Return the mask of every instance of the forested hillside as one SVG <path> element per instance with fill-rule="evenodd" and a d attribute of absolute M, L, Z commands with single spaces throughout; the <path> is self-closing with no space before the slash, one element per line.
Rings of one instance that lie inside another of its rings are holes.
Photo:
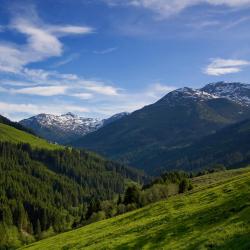
<path fill-rule="evenodd" d="M 1 142 L 0 145 L 0 196 L 1 204 L 0 208 L 1 234 L 1 246 L 21 245 L 20 241 L 32 240 L 34 234 L 38 239 L 41 233 L 48 230 L 58 233 L 84 223 L 86 213 L 89 205 L 92 199 L 99 200 L 111 200 L 124 191 L 127 182 L 132 181 L 144 182 L 144 176 L 140 172 L 110 161 L 104 159 L 88 152 L 71 149 L 52 150 L 40 149 L 32 149 L 29 144 L 14 144 L 7 142 Z M 8 231 L 14 226 L 16 229 L 16 235 L 15 240 L 7 236 L 12 232 Z"/>
<path fill-rule="evenodd" d="M 250 243 L 249 239 L 250 233 L 250 170 L 247 168 L 238 170 L 228 171 L 201 176 L 193 179 L 194 189 L 188 193 L 174 196 L 166 200 L 147 206 L 143 208 L 117 217 L 92 224 L 85 227 L 55 236 L 35 243 L 22 249 L 38 250 L 43 249 L 49 250 L 70 249 L 97 249 L 101 250 L 108 249 L 167 249 L 171 250 L 176 249 L 191 250 L 195 249 L 238 250 L 246 250 L 250 249 Z"/>
<path fill-rule="evenodd" d="M 77 150 L 48 143 L 48 142 L 33 135 L 12 127 L 13 124 L 6 125 L 0 122 L 0 225 L 0 249 L 2 249 L 19 246 L 25 242 L 32 241 L 48 234 L 49 235 L 70 229 L 86 223 L 86 218 L 90 205 L 94 202 L 117 199 L 119 194 L 123 194 L 126 186 L 130 183 L 143 183 L 147 178 L 142 172 L 112 161 L 107 160 L 93 153 L 82 150 Z"/>
<path fill-rule="evenodd" d="M 205 137 L 189 146 L 181 149 L 162 149 L 158 151 L 157 157 L 151 157 L 151 164 L 155 164 L 156 168 L 154 170 L 156 174 L 168 170 L 179 169 L 197 172 L 197 171 L 211 168 L 219 164 L 229 168 L 244 167 L 250 163 L 250 120 L 245 120 L 245 121 L 228 126 L 218 131 L 212 135 Z"/>

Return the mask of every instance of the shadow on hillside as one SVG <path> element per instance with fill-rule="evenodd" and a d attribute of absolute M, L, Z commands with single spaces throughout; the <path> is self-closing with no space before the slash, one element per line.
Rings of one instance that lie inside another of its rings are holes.
<path fill-rule="evenodd" d="M 230 224 L 239 223 L 246 226 L 250 224 L 250 197 L 246 195 L 247 194 L 243 192 L 235 196 L 231 196 L 230 199 L 220 205 L 211 207 L 190 215 L 185 214 L 185 217 L 179 218 L 173 222 L 166 213 L 166 217 L 152 222 L 145 225 L 133 228 L 123 233 L 127 235 L 132 234 L 138 234 L 138 238 L 134 244 L 129 243 L 129 242 L 118 246 L 114 249 L 141 249 L 145 247 L 148 249 L 156 249 L 167 248 L 168 242 L 177 242 L 184 237 L 190 237 L 189 245 L 177 245 L 180 247 L 187 250 L 200 249 L 201 246 L 205 249 L 234 249 L 241 250 L 250 249 L 250 232 L 243 232 L 240 234 L 231 232 L 233 236 L 223 242 L 219 238 L 217 243 L 209 239 L 214 235 L 209 235 L 209 231 L 217 227 L 219 230 L 223 230 L 223 224 Z M 204 235 L 199 239 L 196 234 L 191 239 L 192 233 L 194 231 L 202 233 L 207 233 L 208 235 Z M 142 232 L 143 236 L 140 236 L 140 232 Z M 207 230 L 204 232 L 204 226 Z"/>

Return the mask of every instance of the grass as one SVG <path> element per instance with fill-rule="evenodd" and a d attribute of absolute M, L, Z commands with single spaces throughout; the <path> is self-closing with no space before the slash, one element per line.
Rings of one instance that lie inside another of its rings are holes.
<path fill-rule="evenodd" d="M 71 231 L 25 246 L 21 249 L 57 250 L 92 249 L 120 249 L 185 249 L 190 250 L 197 249 L 201 250 L 205 249 L 232 250 L 250 249 L 250 168 L 245 169 L 227 171 L 194 178 L 194 190 L 189 193 L 172 197 L 167 200 L 156 203 L 143 208 L 117 217 L 102 221 Z"/>
<path fill-rule="evenodd" d="M 62 146 L 55 145 L 50 143 L 43 139 L 39 138 L 35 136 L 20 130 L 14 128 L 10 126 L 0 123 L 0 141 L 6 141 L 14 143 L 28 143 L 34 148 L 39 148 L 52 149 L 50 150 L 62 148 Z"/>

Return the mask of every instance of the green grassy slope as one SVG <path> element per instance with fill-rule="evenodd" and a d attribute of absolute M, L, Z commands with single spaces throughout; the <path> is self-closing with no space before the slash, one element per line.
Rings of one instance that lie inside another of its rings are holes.
<path fill-rule="evenodd" d="M 37 148 L 56 149 L 63 148 L 60 146 L 48 143 L 46 140 L 39 138 L 33 135 L 17 129 L 13 127 L 0 123 L 0 141 L 6 141 L 14 143 L 29 143 L 32 147 Z"/>
<path fill-rule="evenodd" d="M 110 219 L 106 220 L 38 242 L 23 248 L 24 249 L 54 250 L 59 249 L 158 249 L 238 249 L 250 249 L 250 167 L 243 170 L 235 170 L 199 177 L 194 179 L 195 189 L 190 193 L 169 198 L 167 201 L 162 201 L 132 212 Z"/>

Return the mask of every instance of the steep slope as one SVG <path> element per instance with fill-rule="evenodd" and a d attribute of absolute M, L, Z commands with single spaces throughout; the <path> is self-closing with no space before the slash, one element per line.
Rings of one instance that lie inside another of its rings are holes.
<path fill-rule="evenodd" d="M 142 182 L 146 179 L 145 175 L 141 172 L 112 161 L 107 160 L 92 153 L 66 148 L 54 150 L 32 148 L 27 144 L 14 144 L 7 142 L 0 142 L 0 198 L 1 202 L 0 207 L 0 249 L 15 249 L 26 242 L 33 241 L 40 238 L 41 233 L 53 235 L 76 227 L 85 223 L 88 218 L 86 215 L 91 202 L 100 202 L 104 200 L 114 200 L 119 194 L 124 193 L 125 187 L 128 183 L 135 182 Z"/>
<path fill-rule="evenodd" d="M 35 133 L 30 129 L 23 126 L 19 123 L 17 122 L 13 122 L 7 118 L 1 115 L 0 116 L 0 123 L 11 126 L 19 130 L 33 134 Z"/>
<path fill-rule="evenodd" d="M 53 149 L 57 149 L 62 148 L 61 146 L 52 144 L 48 142 L 47 141 L 37 137 L 36 136 L 25 132 L 21 130 L 15 128 L 11 126 L 0 123 L 0 141 L 6 141 L 14 143 L 29 143 L 32 147 L 37 148 Z"/>
<path fill-rule="evenodd" d="M 115 121 L 120 119 L 129 113 L 124 112 L 115 115 L 109 118 L 105 119 L 88 118 L 80 117 L 71 113 L 61 115 L 41 114 L 20 121 L 20 125 L 25 127 L 31 129 L 36 132 L 36 134 L 50 141 L 59 143 L 64 144 L 71 140 L 75 140 L 87 134 L 97 130 L 102 127 Z"/>
<path fill-rule="evenodd" d="M 114 159 L 118 159 L 137 167 L 141 167 L 147 171 L 151 171 L 155 166 L 151 159 L 157 158 L 159 150 L 164 149 L 179 148 L 184 147 L 204 136 L 211 134 L 227 125 L 235 123 L 250 117 L 250 107 L 239 104 L 226 98 L 221 98 L 216 95 L 210 94 L 201 90 L 196 90 L 189 88 L 183 88 L 170 93 L 157 102 L 133 113 L 130 115 L 99 129 L 98 131 L 91 133 L 76 141 L 72 142 L 72 146 L 85 147 L 110 157 Z"/>
<path fill-rule="evenodd" d="M 122 113 L 118 113 L 108 118 L 103 120 L 103 126 L 105 126 L 111 123 L 123 118 L 128 116 L 130 114 L 127 112 L 120 112 Z"/>
<path fill-rule="evenodd" d="M 226 250 L 230 249 L 245 250 L 250 249 L 250 243 L 249 239 L 250 233 L 250 169 L 248 169 L 212 174 L 200 177 L 193 180 L 195 187 L 193 191 L 184 195 L 179 195 L 124 215 L 92 224 L 88 226 L 47 239 L 22 248 L 34 250 L 39 249 L 55 250 L 64 249 L 164 249 L 215 249 Z"/>
<path fill-rule="evenodd" d="M 205 137 L 191 145 L 185 148 L 168 150 L 164 149 L 159 150 L 155 158 L 151 157 L 151 164 L 155 163 L 157 166 L 161 166 L 163 167 L 155 170 L 158 173 L 163 171 L 175 169 L 184 169 L 188 171 L 195 171 L 206 168 L 210 168 L 217 164 L 222 164 L 227 167 L 236 167 L 243 166 L 250 163 L 250 120 L 245 120 L 245 121 L 228 126 L 218 131 L 214 134 Z"/>

